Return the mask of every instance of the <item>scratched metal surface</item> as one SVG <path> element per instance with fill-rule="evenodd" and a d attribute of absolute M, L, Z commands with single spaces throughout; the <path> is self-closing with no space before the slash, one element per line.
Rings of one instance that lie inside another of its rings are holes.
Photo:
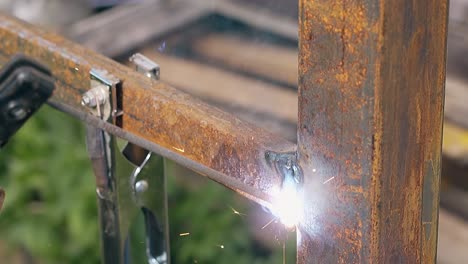
<path fill-rule="evenodd" d="M 3 61 L 19 52 L 28 55 L 49 67 L 57 79 L 57 87 L 50 104 L 87 122 L 101 127 L 128 140 L 171 159 L 189 168 L 199 172 L 260 203 L 265 203 L 269 198 L 269 190 L 274 186 L 281 185 L 281 177 L 266 164 L 265 151 L 285 152 L 295 150 L 295 145 L 280 137 L 260 129 L 193 98 L 161 82 L 152 81 L 128 68 L 60 37 L 5 15 L 0 15 L 0 51 Z M 89 88 L 89 72 L 91 67 L 106 70 L 123 81 L 123 93 L 122 100 L 124 111 L 122 128 L 116 127 L 100 121 L 90 115 L 80 103 L 80 95 Z"/>
<path fill-rule="evenodd" d="M 299 121 L 298 142 L 299 164 L 303 167 L 305 182 L 303 193 L 306 204 L 304 211 L 305 218 L 299 228 L 298 245 L 298 263 L 435 263 L 436 250 L 444 89 L 447 24 L 447 1 L 428 0 L 356 1 L 320 0 L 300 0 Z"/>

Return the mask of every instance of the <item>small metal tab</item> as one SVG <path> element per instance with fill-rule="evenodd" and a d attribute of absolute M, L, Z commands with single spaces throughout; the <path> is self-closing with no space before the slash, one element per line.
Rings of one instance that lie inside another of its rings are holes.
<path fill-rule="evenodd" d="M 128 59 L 136 66 L 136 71 L 139 72 L 143 73 L 148 77 L 155 80 L 159 80 L 160 78 L 160 66 L 145 56 L 139 53 L 137 53 L 133 55 Z"/>
<path fill-rule="evenodd" d="M 119 79 L 108 72 L 104 70 L 95 69 L 91 69 L 90 74 L 92 79 L 96 80 L 103 84 L 108 86 L 109 87 L 116 87 L 121 82 Z"/>

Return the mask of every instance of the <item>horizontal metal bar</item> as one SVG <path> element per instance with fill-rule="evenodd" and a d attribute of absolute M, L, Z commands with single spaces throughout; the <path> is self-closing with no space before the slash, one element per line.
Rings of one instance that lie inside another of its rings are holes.
<path fill-rule="evenodd" d="M 17 53 L 22 53 L 33 58 L 49 67 L 56 79 L 57 88 L 50 102 L 51 105 L 84 121 L 175 161 L 208 177 L 260 203 L 268 203 L 270 189 L 281 184 L 281 176 L 268 166 L 265 156 L 266 151 L 283 152 L 295 151 L 295 145 L 284 139 L 260 129 L 171 87 L 161 82 L 154 81 L 124 66 L 55 35 L 5 15 L 0 15 L 0 56 L 5 60 Z M 91 69 L 106 71 L 123 81 L 122 96 L 123 114 L 121 127 L 117 127 L 93 117 L 80 103 L 81 95 L 90 88 L 89 73 Z"/>

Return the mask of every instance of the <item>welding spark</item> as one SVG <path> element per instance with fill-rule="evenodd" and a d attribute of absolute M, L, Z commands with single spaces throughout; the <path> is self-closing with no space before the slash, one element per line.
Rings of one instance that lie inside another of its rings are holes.
<path fill-rule="evenodd" d="M 241 216 L 245 216 L 247 215 L 238 211 L 232 207 L 230 206 L 231 209 L 234 214 Z"/>
<path fill-rule="evenodd" d="M 173 149 L 174 149 L 183 153 L 186 151 L 182 148 L 173 147 Z"/>
<path fill-rule="evenodd" d="M 158 48 L 158 49 L 160 52 L 164 52 L 166 48 L 166 41 L 163 41 Z"/>
<path fill-rule="evenodd" d="M 276 220 L 278 218 L 275 218 L 271 219 L 268 223 L 264 225 L 261 229 L 264 229 Z"/>
<path fill-rule="evenodd" d="M 335 178 L 334 176 L 330 178 L 324 182 L 322 183 L 325 184 L 329 182 Z"/>
<path fill-rule="evenodd" d="M 184 233 L 180 233 L 179 236 L 181 237 L 190 235 L 190 233 L 188 232 Z"/>

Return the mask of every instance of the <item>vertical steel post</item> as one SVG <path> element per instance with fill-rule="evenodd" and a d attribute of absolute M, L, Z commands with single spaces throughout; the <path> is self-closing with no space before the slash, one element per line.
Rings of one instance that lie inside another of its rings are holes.
<path fill-rule="evenodd" d="M 302 191 L 304 202 L 304 216 L 298 229 L 298 263 L 434 263 L 436 254 L 444 90 L 448 0 L 300 0 L 299 42 L 299 104 L 298 153 L 299 163 L 304 172 L 304 185 Z"/>

